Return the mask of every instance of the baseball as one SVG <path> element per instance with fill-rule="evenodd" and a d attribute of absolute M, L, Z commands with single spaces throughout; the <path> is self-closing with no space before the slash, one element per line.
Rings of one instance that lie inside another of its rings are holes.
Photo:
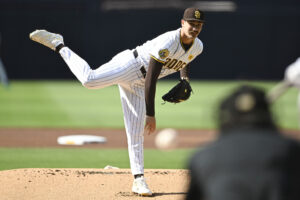
<path fill-rule="evenodd" d="M 178 140 L 177 142 L 177 137 L 178 133 L 175 129 L 167 128 L 168 129 L 164 129 L 158 132 L 155 138 L 155 144 L 158 149 L 165 150 L 171 149 L 176 147 Z"/>

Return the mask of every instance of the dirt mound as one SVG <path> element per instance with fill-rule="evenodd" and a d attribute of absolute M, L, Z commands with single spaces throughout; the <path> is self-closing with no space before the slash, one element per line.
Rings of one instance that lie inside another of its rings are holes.
<path fill-rule="evenodd" d="M 42 169 L 37 169 L 21 169 L 0 171 L 0 196 L 2 200 L 22 199 L 25 200 L 43 200 L 47 199 L 64 200 L 83 200 L 119 200 L 144 199 L 167 200 L 183 200 L 186 194 L 186 188 L 188 184 L 188 170 L 145 169 L 145 175 L 147 182 L 153 193 L 153 197 L 141 197 L 137 196 L 131 192 L 131 189 L 133 178 L 129 169 Z"/>

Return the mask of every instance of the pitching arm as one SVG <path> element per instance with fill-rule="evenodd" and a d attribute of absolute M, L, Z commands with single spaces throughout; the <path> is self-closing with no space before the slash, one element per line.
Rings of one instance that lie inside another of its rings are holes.
<path fill-rule="evenodd" d="M 145 93 L 146 111 L 146 115 L 149 116 L 153 116 L 155 115 L 155 111 L 154 107 L 155 107 L 154 103 L 156 88 L 156 84 L 157 80 L 162 68 L 163 64 L 164 63 L 161 63 L 152 58 L 150 58 L 149 68 L 148 69 L 147 74 L 145 78 Z"/>
<path fill-rule="evenodd" d="M 145 79 L 145 95 L 146 111 L 145 128 L 144 126 L 145 133 L 149 135 L 150 134 L 154 132 L 156 128 L 155 109 L 155 101 L 156 83 L 162 68 L 163 64 L 157 61 L 151 57 L 147 73 Z"/>

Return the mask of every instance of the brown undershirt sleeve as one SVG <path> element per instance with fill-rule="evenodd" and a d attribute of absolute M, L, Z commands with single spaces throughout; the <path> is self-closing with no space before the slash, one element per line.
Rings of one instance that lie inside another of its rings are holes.
<path fill-rule="evenodd" d="M 145 79 L 145 95 L 146 111 L 146 115 L 149 116 L 155 116 L 155 102 L 154 104 L 155 99 L 156 85 L 157 80 L 162 68 L 163 65 L 164 64 L 157 61 L 152 58 L 150 58 L 149 66 Z"/>
<path fill-rule="evenodd" d="M 188 64 L 187 66 L 180 70 L 180 75 L 181 79 L 184 79 L 189 80 L 190 65 Z"/>

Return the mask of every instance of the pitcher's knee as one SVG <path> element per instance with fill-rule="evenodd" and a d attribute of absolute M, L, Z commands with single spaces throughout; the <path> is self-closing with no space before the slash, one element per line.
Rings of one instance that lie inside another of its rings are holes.
<path fill-rule="evenodd" d="M 90 89 L 99 89 L 104 88 L 113 84 L 102 82 L 98 81 L 100 80 L 92 79 L 88 79 L 80 82 L 82 83 L 82 84 L 85 88 Z"/>
<path fill-rule="evenodd" d="M 87 80 L 83 81 L 82 80 L 82 85 L 86 88 L 90 89 L 91 87 L 91 82 Z"/>
<path fill-rule="evenodd" d="M 95 87 L 98 85 L 94 82 L 96 81 L 91 79 L 87 79 L 83 81 L 82 80 L 82 85 L 86 88 L 91 89 L 95 89 L 100 87 Z"/>

